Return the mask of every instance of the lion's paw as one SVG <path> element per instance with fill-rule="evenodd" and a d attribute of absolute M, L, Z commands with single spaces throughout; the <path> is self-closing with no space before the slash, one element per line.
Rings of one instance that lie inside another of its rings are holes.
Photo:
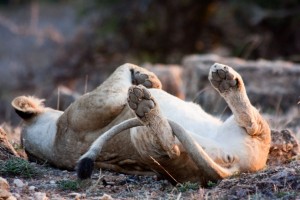
<path fill-rule="evenodd" d="M 239 74 L 230 67 L 222 64 L 216 63 L 210 68 L 209 79 L 210 81 L 214 88 L 215 88 L 221 93 L 227 92 L 228 91 L 237 89 L 240 83 L 241 83 Z"/>
<path fill-rule="evenodd" d="M 142 85 L 146 87 L 147 88 L 161 88 L 161 83 L 157 77 L 152 73 L 145 70 L 146 71 L 131 70 L 132 76 L 132 83 L 135 85 Z"/>
<path fill-rule="evenodd" d="M 128 104 L 131 109 L 134 110 L 134 111 L 139 118 L 143 119 L 149 112 L 155 108 L 156 104 L 154 100 L 151 96 L 150 92 L 144 87 L 140 85 L 136 86 L 132 86 L 129 88 L 128 95 Z"/>

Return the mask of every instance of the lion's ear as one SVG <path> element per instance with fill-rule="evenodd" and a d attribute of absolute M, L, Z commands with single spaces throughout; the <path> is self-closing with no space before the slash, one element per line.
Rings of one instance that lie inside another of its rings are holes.
<path fill-rule="evenodd" d="M 40 99 L 30 96 L 20 96 L 16 98 L 11 102 L 12 107 L 14 108 L 16 112 L 22 119 L 27 120 L 28 120 L 37 115 L 43 112 L 44 108 L 43 101 L 45 100 Z"/>

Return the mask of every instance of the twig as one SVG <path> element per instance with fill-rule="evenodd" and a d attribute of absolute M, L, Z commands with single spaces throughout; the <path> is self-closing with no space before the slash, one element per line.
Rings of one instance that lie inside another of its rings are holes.
<path fill-rule="evenodd" d="M 35 1 L 32 1 L 31 4 L 30 13 L 31 11 L 30 24 L 30 29 L 33 31 L 31 32 L 36 32 L 38 30 L 39 14 L 39 3 Z"/>
<path fill-rule="evenodd" d="M 57 110 L 59 110 L 60 104 L 60 87 L 58 87 L 57 92 Z"/>
<path fill-rule="evenodd" d="M 221 119 L 225 114 L 225 112 L 228 107 L 229 109 L 229 106 L 227 104 L 221 113 L 220 116 Z"/>
<path fill-rule="evenodd" d="M 86 75 L 85 80 L 85 86 L 84 95 L 87 91 L 87 87 L 88 81 L 88 75 Z"/>
<path fill-rule="evenodd" d="M 202 95 L 202 93 L 206 92 L 209 88 L 210 87 L 206 87 L 201 90 L 197 92 L 196 96 L 193 100 L 192 102 L 199 104 L 198 100 L 200 95 Z"/>
<path fill-rule="evenodd" d="M 102 170 L 100 169 L 99 177 L 95 183 L 95 185 L 94 183 L 91 187 L 86 190 L 86 193 L 89 193 L 96 188 L 97 185 L 99 184 L 100 180 L 103 180 L 101 179 L 105 177 L 105 175 L 102 175 Z"/>
<path fill-rule="evenodd" d="M 298 106 L 298 112 L 300 115 L 300 107 Z M 300 105 L 300 101 L 298 101 L 297 105 L 298 105 Z M 300 96 L 299 97 L 300 99 Z"/>
<path fill-rule="evenodd" d="M 176 199 L 176 200 L 180 200 L 180 199 L 182 195 L 182 193 L 180 192 Z"/>
<path fill-rule="evenodd" d="M 177 185 L 179 183 L 166 169 L 161 165 L 160 164 L 160 163 L 151 156 L 150 157 L 154 162 L 155 163 L 162 169 L 163 169 L 163 171 L 167 173 L 169 176 L 170 177 L 176 182 Z"/>

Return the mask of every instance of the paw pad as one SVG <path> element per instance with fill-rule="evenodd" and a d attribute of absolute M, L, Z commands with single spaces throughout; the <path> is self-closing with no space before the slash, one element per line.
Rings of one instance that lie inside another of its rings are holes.
<path fill-rule="evenodd" d="M 133 84 L 138 85 L 142 85 L 148 88 L 152 88 L 153 86 L 152 82 L 150 80 L 149 76 L 146 74 L 144 74 L 138 71 L 133 71 L 132 74 L 132 78 Z"/>
<path fill-rule="evenodd" d="M 237 88 L 238 86 L 238 80 L 234 74 L 234 71 L 231 71 L 228 66 L 223 65 L 219 64 L 216 64 L 212 66 L 210 74 L 210 78 L 209 78 L 212 85 L 222 93 L 223 93 L 233 88 Z"/>
<path fill-rule="evenodd" d="M 133 87 L 129 88 L 128 95 L 128 104 L 131 109 L 135 111 L 136 115 L 140 118 L 144 118 L 146 114 L 147 114 L 155 107 L 155 103 L 150 93 L 145 87 L 141 86 L 131 86 Z"/>

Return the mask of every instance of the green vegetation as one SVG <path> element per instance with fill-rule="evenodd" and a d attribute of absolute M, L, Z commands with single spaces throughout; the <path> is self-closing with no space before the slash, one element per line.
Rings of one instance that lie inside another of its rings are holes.
<path fill-rule="evenodd" d="M 214 187 L 218 184 L 211 181 L 208 181 L 207 186 L 210 188 Z"/>
<path fill-rule="evenodd" d="M 277 193 L 276 196 L 278 198 L 282 198 L 286 199 L 291 198 L 291 199 L 295 197 L 296 195 L 296 193 L 292 191 L 281 191 Z"/>
<path fill-rule="evenodd" d="M 41 173 L 40 172 L 39 170 L 26 160 L 17 157 L 13 157 L 5 161 L 0 161 L 0 175 L 19 176 L 26 178 L 31 178 L 36 176 Z"/>
<path fill-rule="evenodd" d="M 58 188 L 65 191 L 65 190 L 76 191 L 80 189 L 81 187 L 81 182 L 76 180 L 59 180 L 61 181 L 57 181 Z"/>
<path fill-rule="evenodd" d="M 186 182 L 182 184 L 178 184 L 177 187 L 180 192 L 185 192 L 189 190 L 198 190 L 199 188 L 199 184 L 197 183 Z"/>

